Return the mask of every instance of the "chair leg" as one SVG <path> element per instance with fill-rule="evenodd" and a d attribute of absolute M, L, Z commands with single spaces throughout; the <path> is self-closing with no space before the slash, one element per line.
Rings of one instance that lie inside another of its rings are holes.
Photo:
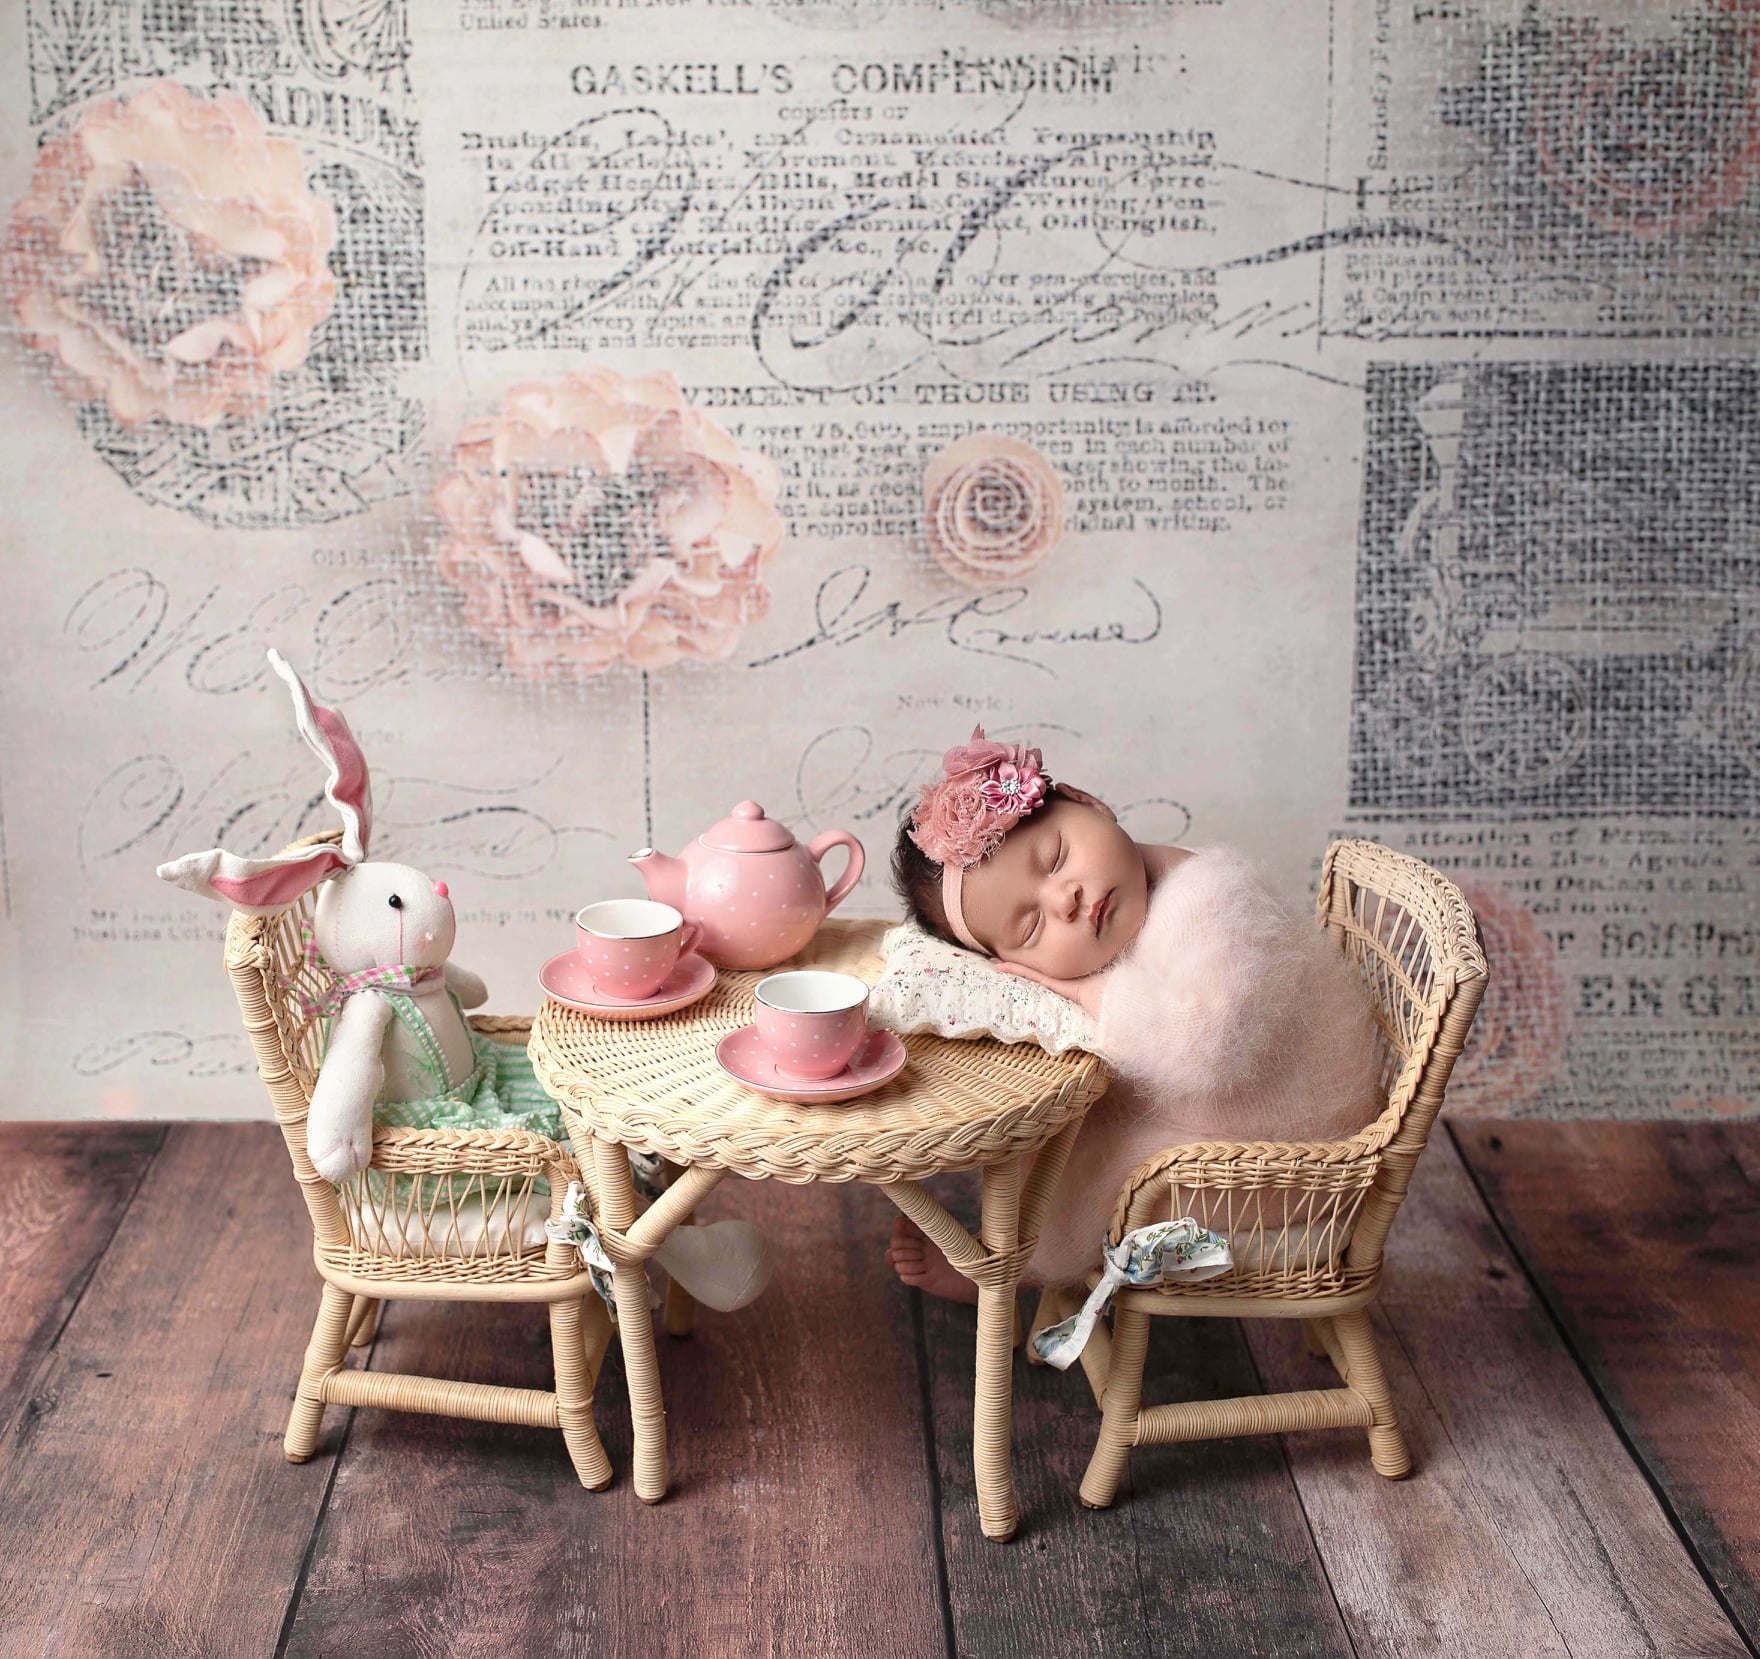
<path fill-rule="evenodd" d="M 1324 1358 L 1328 1357 L 1329 1352 L 1322 1333 L 1326 1323 L 1325 1319 L 1303 1319 L 1301 1323 L 1307 1350 L 1313 1357 Z"/>
<path fill-rule="evenodd" d="M 355 1299 L 350 1293 L 325 1283 L 319 1311 L 307 1349 L 293 1407 L 284 1438 L 284 1454 L 289 1461 L 298 1463 L 308 1460 L 315 1449 L 324 1408 L 322 1389 L 327 1378 L 341 1367 L 349 1342 L 349 1327 Z"/>
<path fill-rule="evenodd" d="M 1333 1316 L 1333 1332 L 1345 1360 L 1344 1382 L 1367 1402 L 1374 1416 L 1368 1431 L 1373 1468 L 1389 1479 L 1403 1478 L 1411 1472 L 1412 1463 L 1406 1441 L 1398 1422 L 1368 1314 L 1364 1310 Z"/>
<path fill-rule="evenodd" d="M 358 1347 L 372 1344 L 378 1333 L 383 1307 L 383 1300 L 364 1296 L 356 1296 L 353 1300 L 348 1333 L 350 1346 Z"/>
<path fill-rule="evenodd" d="M 589 1366 L 583 1330 L 583 1301 L 558 1301 L 550 1304 L 558 1415 L 565 1443 L 581 1484 L 591 1490 L 601 1490 L 610 1485 L 613 1472 L 596 1430 L 593 1414 L 593 1367 Z M 603 1305 L 595 1295 L 588 1299 L 603 1313 Z"/>
<path fill-rule="evenodd" d="M 1107 1383 L 1097 1444 L 1080 1487 L 1081 1502 L 1089 1508 L 1106 1508 L 1113 1502 L 1130 1450 L 1135 1442 L 1151 1315 L 1121 1308 L 1115 1313 L 1112 1337 L 1112 1361 Z"/>
<path fill-rule="evenodd" d="M 668 1462 L 664 1403 L 656 1355 L 647 1275 L 643 1262 L 616 1265 L 612 1283 L 618 1310 L 618 1331 L 632 1424 L 632 1464 L 634 1489 L 643 1503 L 658 1503 L 667 1494 Z M 630 1226 L 636 1208 L 627 1155 L 622 1147 L 595 1140 L 592 1144 L 598 1183 L 597 1198 L 609 1226 L 620 1231 Z"/>

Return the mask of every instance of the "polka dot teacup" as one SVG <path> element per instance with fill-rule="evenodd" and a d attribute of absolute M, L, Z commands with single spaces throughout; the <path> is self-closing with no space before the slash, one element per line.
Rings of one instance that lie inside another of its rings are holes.
<path fill-rule="evenodd" d="M 778 1072 L 791 1079 L 817 1081 L 842 1073 L 867 1036 L 868 984 L 853 975 L 820 970 L 802 970 L 769 975 L 754 989 L 755 1021 L 761 1040 Z"/>
<path fill-rule="evenodd" d="M 653 995 L 669 977 L 681 955 L 692 949 L 702 934 L 698 924 L 686 921 L 676 908 L 655 900 L 611 900 L 582 907 L 576 915 L 577 952 L 597 990 L 603 995 L 637 1000 Z"/>

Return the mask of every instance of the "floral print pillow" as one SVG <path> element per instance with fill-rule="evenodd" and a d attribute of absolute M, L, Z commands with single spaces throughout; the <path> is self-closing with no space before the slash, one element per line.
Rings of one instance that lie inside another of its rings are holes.
<path fill-rule="evenodd" d="M 1095 1023 L 1084 1009 L 1051 991 L 1024 979 L 998 972 L 985 957 L 936 939 L 910 922 L 891 929 L 880 942 L 886 968 L 871 990 L 870 1017 L 900 1034 L 927 1031 L 954 1038 L 991 1036 L 1008 1043 L 1032 1042 L 1055 1054 L 1071 1048 L 1095 1051 Z"/>

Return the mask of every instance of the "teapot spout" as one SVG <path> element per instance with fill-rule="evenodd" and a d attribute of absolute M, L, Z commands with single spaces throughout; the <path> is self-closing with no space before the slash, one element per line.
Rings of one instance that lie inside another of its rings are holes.
<path fill-rule="evenodd" d="M 688 867 L 683 860 L 644 847 L 629 856 L 628 860 L 641 874 L 646 884 L 650 898 L 672 906 L 682 912 L 687 883 Z"/>

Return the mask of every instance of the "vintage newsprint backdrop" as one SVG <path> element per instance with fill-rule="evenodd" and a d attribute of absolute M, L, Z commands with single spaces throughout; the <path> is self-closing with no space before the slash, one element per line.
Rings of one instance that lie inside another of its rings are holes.
<path fill-rule="evenodd" d="M 354 724 L 375 772 L 375 850 L 447 879 L 461 914 L 457 959 L 485 973 L 498 1007 L 526 1008 L 577 904 L 642 889 L 624 857 L 643 843 L 671 851 L 748 795 L 803 833 L 847 827 L 870 849 L 852 913 L 882 914 L 892 828 L 941 749 L 972 728 L 1041 741 L 1056 772 L 1107 795 L 1142 839 L 1241 841 L 1300 894 L 1329 834 L 1374 834 L 1457 874 L 1481 914 L 1497 973 L 1454 1109 L 1705 1116 L 1760 1110 L 1756 801 L 1760 794 L 1759 13 L 1750 1 L 1449 0 L 7 0 L 2 9 L 5 379 L 0 445 L 8 581 L 0 618 L 0 1006 L 7 1114 L 243 1114 L 265 1110 L 218 961 L 223 912 L 154 881 L 159 860 L 214 844 L 259 853 L 331 822 L 263 648 L 276 644 Z"/>

